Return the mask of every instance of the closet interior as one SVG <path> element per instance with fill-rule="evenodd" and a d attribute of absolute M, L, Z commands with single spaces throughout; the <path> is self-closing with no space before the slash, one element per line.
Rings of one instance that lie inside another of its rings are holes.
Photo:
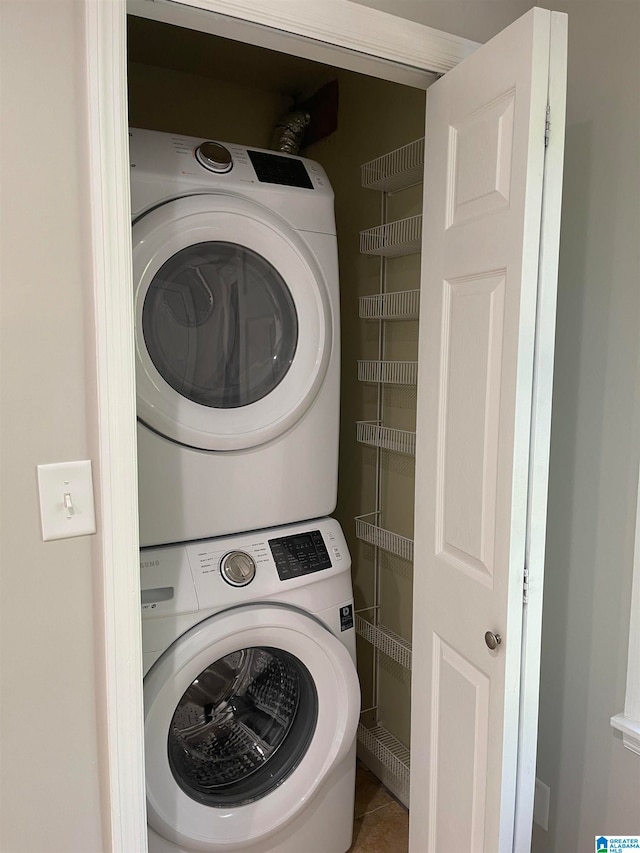
<path fill-rule="evenodd" d="M 312 113 L 313 141 L 304 143 L 300 155 L 319 161 L 329 175 L 335 194 L 341 289 L 341 413 L 338 505 L 335 514 L 346 535 L 352 557 L 358 641 L 358 667 L 362 690 L 362 713 L 358 736 L 358 756 L 408 808 L 409 800 L 413 521 L 415 430 L 423 144 L 425 112 L 425 91 L 142 17 L 128 17 L 129 125 L 269 149 L 275 126 L 282 117 L 303 105 Z"/>

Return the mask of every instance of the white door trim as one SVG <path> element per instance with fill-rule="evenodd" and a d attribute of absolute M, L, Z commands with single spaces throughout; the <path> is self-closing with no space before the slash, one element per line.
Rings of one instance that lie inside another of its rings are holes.
<path fill-rule="evenodd" d="M 523 610 L 519 737 L 513 853 L 529 853 L 531 846 L 538 724 L 541 634 L 545 554 L 552 396 L 554 361 L 559 245 L 565 129 L 567 57 L 567 15 L 551 11 L 548 101 L 550 112 L 549 141 L 545 152 L 536 323 L 536 338 L 534 358 L 531 441 L 529 463 L 529 482 L 525 560 L 528 571 L 527 603 Z"/>
<path fill-rule="evenodd" d="M 105 718 L 98 720 L 103 762 L 100 774 L 105 842 L 112 851 L 147 851 L 143 718 L 140 589 L 138 536 L 136 422 L 134 368 L 132 279 L 126 74 L 126 11 L 124 0 L 103 2 L 85 1 L 88 138 L 88 159 L 91 199 L 92 261 L 98 437 L 96 495 L 99 511 L 96 563 L 101 569 L 101 593 L 103 637 L 96 644 L 102 650 L 105 683 L 97 685 L 97 708 L 103 703 Z"/>
<path fill-rule="evenodd" d="M 137 522 L 137 492 L 135 428 L 135 394 L 126 79 L 126 0 L 84 0 L 86 23 L 86 55 L 90 201 L 92 236 L 98 424 L 98 458 L 97 499 L 100 518 L 96 564 L 100 565 L 104 615 L 103 632 L 105 681 L 96 688 L 106 707 L 102 777 L 104 785 L 105 831 L 111 851 L 145 851 L 147 847 L 145 798 L 139 558 Z M 326 62 L 345 66 L 336 60 L 336 48 L 372 55 L 378 76 L 390 80 L 393 62 L 419 69 L 414 79 L 428 80 L 428 71 L 447 71 L 475 49 L 478 44 L 343 0 L 324 0 L 320 5 L 274 0 L 181 0 L 170 3 L 141 1 L 151 17 L 163 20 L 162 10 L 183 13 L 191 11 L 213 13 L 221 31 L 231 16 L 246 33 L 253 26 L 253 35 L 245 40 L 272 46 L 275 35 L 288 42 L 290 53 L 298 38 L 311 39 Z M 260 30 L 265 26 L 276 28 L 279 32 Z"/>
<path fill-rule="evenodd" d="M 197 0 L 178 0 L 172 3 L 161 0 L 128 0 L 127 9 L 133 14 L 275 49 L 334 65 L 419 87 L 427 85 L 432 73 L 445 73 L 478 48 L 478 43 L 346 0 L 325 0 L 315 3 L 292 0 Z"/>

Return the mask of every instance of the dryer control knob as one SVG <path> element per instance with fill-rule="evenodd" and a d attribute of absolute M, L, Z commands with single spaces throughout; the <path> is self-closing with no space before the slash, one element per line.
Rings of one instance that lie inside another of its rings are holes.
<path fill-rule="evenodd" d="M 216 173 L 225 173 L 231 170 L 233 165 L 233 161 L 232 156 L 229 150 L 220 144 L 212 141 L 207 141 L 198 146 L 195 151 L 195 156 L 199 163 L 207 169 Z"/>
<path fill-rule="evenodd" d="M 223 579 L 233 586 L 242 587 L 247 585 L 254 579 L 256 571 L 256 565 L 252 557 L 245 552 L 239 551 L 232 551 L 223 558 L 221 564 L 221 572 Z"/>

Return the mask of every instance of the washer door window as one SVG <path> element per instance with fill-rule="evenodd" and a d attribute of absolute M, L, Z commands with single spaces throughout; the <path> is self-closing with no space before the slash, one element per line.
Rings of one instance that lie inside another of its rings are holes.
<path fill-rule="evenodd" d="M 271 212 L 247 200 L 231 196 L 202 195 L 173 200 L 149 212 L 133 228 L 138 415 L 145 424 L 171 440 L 201 449 L 230 450 L 258 446 L 287 430 L 305 413 L 322 384 L 331 350 L 332 324 L 327 289 L 319 266 L 298 234 Z"/>
<path fill-rule="evenodd" d="M 148 819 L 155 831 L 179 846 L 206 851 L 226 850 L 255 843 L 286 827 L 307 804 L 330 773 L 353 747 L 360 709 L 360 695 L 356 670 L 348 650 L 332 632 L 307 614 L 289 607 L 256 604 L 237 608 L 213 616 L 186 632 L 164 652 L 145 677 L 145 749 Z"/>
<path fill-rule="evenodd" d="M 213 807 L 234 807 L 255 801 L 274 789 L 290 775 L 305 754 L 314 732 L 318 713 L 317 691 L 308 670 L 297 658 L 282 650 L 261 647 L 240 649 L 214 662 L 201 672 L 184 693 L 171 720 L 168 741 L 169 762 L 175 781 L 190 798 Z"/>

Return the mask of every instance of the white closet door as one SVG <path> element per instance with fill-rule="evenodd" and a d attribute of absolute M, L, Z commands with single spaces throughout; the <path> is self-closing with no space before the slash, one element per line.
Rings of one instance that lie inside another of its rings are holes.
<path fill-rule="evenodd" d="M 523 609 L 523 569 L 525 552 L 540 238 L 552 13 L 535 8 L 441 78 L 428 91 L 416 470 L 411 799 L 410 850 L 414 853 L 493 853 L 512 850 L 516 788 Z M 501 638 L 493 651 L 485 640 L 486 631 Z M 527 633 L 527 642 L 539 643 L 540 626 Z"/>

